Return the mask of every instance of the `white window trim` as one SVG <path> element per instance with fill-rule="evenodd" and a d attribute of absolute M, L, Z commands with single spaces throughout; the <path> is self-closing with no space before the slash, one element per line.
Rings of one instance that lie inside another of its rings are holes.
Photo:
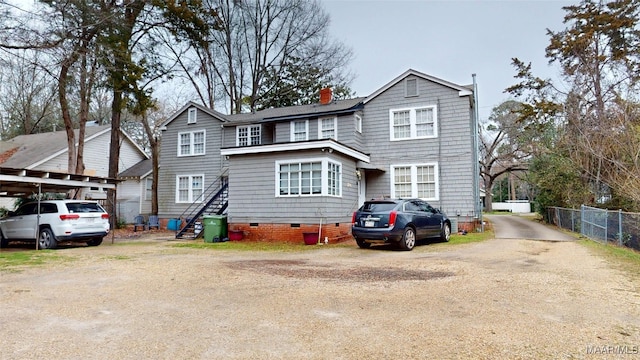
<path fill-rule="evenodd" d="M 309 140 L 309 121 L 307 120 L 292 120 L 290 124 L 290 141 L 294 142 L 295 141 L 305 141 Z M 305 123 L 305 139 L 303 140 L 295 140 L 295 124 L 296 122 L 300 122 L 302 121 L 306 122 Z"/>
<path fill-rule="evenodd" d="M 314 197 L 342 197 L 343 171 L 343 164 L 340 162 L 332 159 L 324 158 L 305 158 L 301 159 L 280 160 L 275 162 L 275 197 L 280 198 Z M 315 162 L 321 162 L 321 194 L 305 194 L 283 195 L 280 194 L 280 179 L 279 174 L 280 165 L 296 163 L 311 163 Z M 334 195 L 328 193 L 328 187 L 329 185 L 328 176 L 329 162 L 339 166 L 340 171 L 338 177 L 339 181 L 338 190 L 338 194 Z"/>
<path fill-rule="evenodd" d="M 431 198 L 419 198 L 426 201 L 439 201 L 439 187 L 440 183 L 439 178 L 439 168 L 437 162 L 430 162 L 426 163 L 400 164 L 390 164 L 390 190 L 391 198 L 398 198 L 395 194 L 395 168 L 400 167 L 411 167 L 411 198 L 418 198 L 417 179 L 417 167 L 430 166 L 434 166 L 435 192 L 435 197 Z"/>
<path fill-rule="evenodd" d="M 260 145 L 262 142 L 262 126 L 260 125 L 246 125 L 242 126 L 237 126 L 236 129 L 236 146 L 240 146 L 239 135 L 240 129 L 247 129 L 248 143 L 248 144 L 243 146 L 251 146 Z M 251 137 L 251 129 L 254 128 L 258 128 L 259 130 L 259 140 L 258 144 L 252 144 L 250 143 Z"/>
<path fill-rule="evenodd" d="M 189 108 L 188 111 L 188 117 L 187 124 L 193 124 L 197 123 L 197 108 Z"/>
<path fill-rule="evenodd" d="M 418 79 L 416 78 L 408 78 L 404 80 L 405 96 L 406 97 L 416 97 L 420 94 L 418 86 Z M 409 94 L 408 91 L 408 82 L 410 81 L 415 81 L 416 87 L 416 93 L 414 94 Z"/>
<path fill-rule="evenodd" d="M 201 194 L 198 200 L 194 200 L 192 184 L 193 183 L 192 178 L 195 177 L 202 177 L 202 188 L 203 194 L 205 189 L 204 185 L 205 183 L 205 174 L 176 174 L 175 189 L 175 203 L 179 204 L 180 203 L 184 204 L 187 203 L 203 203 L 203 198 Z M 188 196 L 189 200 L 185 201 L 180 201 L 179 196 L 179 179 L 182 177 L 189 177 L 189 194 Z"/>
<path fill-rule="evenodd" d="M 177 155 L 178 157 L 201 156 L 206 155 L 206 129 L 197 130 L 185 132 L 178 132 L 177 151 Z M 194 133 L 203 133 L 203 149 L 202 153 L 194 153 Z M 190 134 L 190 138 L 189 142 L 190 146 L 188 154 L 181 154 L 181 136 L 184 134 Z"/>
<path fill-rule="evenodd" d="M 355 124 L 356 131 L 359 133 L 362 133 L 362 116 L 357 114 L 354 114 Z"/>
<path fill-rule="evenodd" d="M 410 140 L 421 139 L 438 138 L 438 128 L 437 105 L 431 105 L 429 106 L 424 106 L 405 108 L 398 108 L 389 110 L 389 119 L 390 141 L 403 141 Z M 417 136 L 416 117 L 416 111 L 424 109 L 432 109 L 433 113 L 433 118 L 434 134 L 426 136 Z M 410 137 L 406 138 L 394 138 L 394 131 L 393 116 L 394 112 L 401 112 L 403 111 L 409 111 L 410 115 Z"/>
<path fill-rule="evenodd" d="M 334 117 L 324 117 L 318 118 L 318 139 L 327 139 L 322 137 L 322 130 L 323 132 L 322 124 L 322 120 L 324 120 L 333 119 L 334 129 L 334 135 L 333 139 L 337 141 L 338 139 L 338 129 L 337 116 L 332 116 Z"/>

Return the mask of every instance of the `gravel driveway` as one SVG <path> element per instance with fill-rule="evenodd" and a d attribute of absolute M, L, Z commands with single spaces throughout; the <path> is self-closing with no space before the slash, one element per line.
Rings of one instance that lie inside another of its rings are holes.
<path fill-rule="evenodd" d="M 426 244 L 407 252 L 379 248 L 363 250 L 353 246 L 316 246 L 313 250 L 291 253 L 223 251 L 174 247 L 175 241 L 151 240 L 95 247 L 58 250 L 57 254 L 71 257 L 75 260 L 26 269 L 19 272 L 0 272 L 0 336 L 2 343 L 1 359 L 479 359 L 597 359 L 614 357 L 614 353 L 626 352 L 623 358 L 640 357 L 640 300 L 638 285 L 586 249 L 572 241 L 554 242 L 499 238 L 469 245 Z"/>

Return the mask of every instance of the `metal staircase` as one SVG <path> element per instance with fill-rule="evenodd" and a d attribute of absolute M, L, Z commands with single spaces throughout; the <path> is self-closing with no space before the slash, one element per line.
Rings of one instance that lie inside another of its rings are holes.
<path fill-rule="evenodd" d="M 200 197 L 185 210 L 179 218 L 186 221 L 185 226 L 177 230 L 175 237 L 177 239 L 193 239 L 197 238 L 203 234 L 202 220 L 202 216 L 206 214 L 213 214 L 220 215 L 224 213 L 228 205 L 228 178 L 224 172 L 220 177 L 205 189 Z"/>

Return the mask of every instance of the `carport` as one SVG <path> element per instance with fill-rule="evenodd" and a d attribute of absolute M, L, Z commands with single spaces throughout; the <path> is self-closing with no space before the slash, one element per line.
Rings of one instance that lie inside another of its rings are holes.
<path fill-rule="evenodd" d="M 36 199 L 40 200 L 42 193 L 60 193 L 87 188 L 95 192 L 94 199 L 106 199 L 105 190 L 116 190 L 117 180 L 109 178 L 39 170 L 23 169 L 0 167 L 0 197 L 10 197 L 25 198 L 31 195 L 36 195 Z M 38 241 L 36 241 L 36 249 L 38 245 Z M 40 211 L 39 205 L 37 210 Z"/>

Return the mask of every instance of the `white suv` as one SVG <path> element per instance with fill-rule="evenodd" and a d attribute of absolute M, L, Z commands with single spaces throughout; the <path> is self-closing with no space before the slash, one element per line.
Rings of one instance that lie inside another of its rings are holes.
<path fill-rule="evenodd" d="M 34 241 L 38 239 L 40 249 L 51 249 L 56 248 L 58 242 L 69 241 L 85 242 L 90 246 L 100 245 L 104 236 L 108 234 L 110 228 L 109 223 L 109 216 L 102 206 L 96 202 L 77 200 L 48 200 L 40 202 L 40 217 L 38 221 L 38 202 L 25 203 L 14 212 L 9 212 L 7 217 L 0 219 L 0 247 L 6 247 L 10 241 Z"/>

